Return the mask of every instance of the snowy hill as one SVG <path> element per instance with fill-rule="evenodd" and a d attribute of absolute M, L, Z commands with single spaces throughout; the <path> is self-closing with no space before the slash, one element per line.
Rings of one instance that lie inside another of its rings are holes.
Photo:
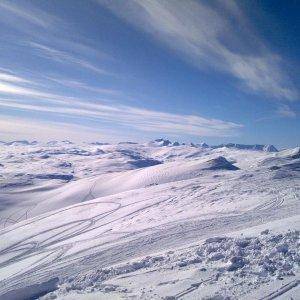
<path fill-rule="evenodd" d="M 260 145 L 251 146 L 234 144 L 212 147 L 205 144 L 182 144 L 163 139 L 159 139 L 149 143 L 141 144 L 126 142 L 110 144 L 99 142 L 87 144 L 74 144 L 68 141 L 54 141 L 47 143 L 16 142 L 0 144 L 0 299 L 223 299 L 285 299 L 299 295 L 299 250 L 300 208 L 299 202 L 300 186 L 300 147 L 276 152 L 273 148 Z"/>

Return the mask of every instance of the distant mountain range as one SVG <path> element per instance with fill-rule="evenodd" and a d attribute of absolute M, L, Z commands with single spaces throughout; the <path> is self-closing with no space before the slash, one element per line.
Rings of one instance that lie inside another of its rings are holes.
<path fill-rule="evenodd" d="M 197 143 L 199 144 L 190 143 L 189 145 L 193 147 L 206 148 L 210 148 L 215 149 L 224 147 L 229 148 L 233 148 L 247 150 L 255 150 L 267 152 L 278 152 L 278 151 L 275 146 L 271 145 L 264 145 L 256 144 L 252 145 L 240 144 L 232 143 L 224 144 L 209 146 L 208 144 L 204 143 Z M 180 143 L 176 141 L 174 142 L 169 141 L 171 140 L 159 138 L 161 139 L 157 139 L 152 142 L 153 143 L 159 146 L 176 146 L 185 145 L 184 143 L 180 144 Z"/>
<path fill-rule="evenodd" d="M 203 142 L 201 143 L 189 143 L 191 144 L 180 143 L 177 141 L 172 142 L 167 139 L 160 138 L 150 142 L 150 144 L 163 147 L 181 146 L 185 145 L 198 148 L 208 148 L 215 149 L 224 147 L 229 148 L 241 149 L 246 150 L 255 150 L 267 152 L 278 152 L 275 146 L 271 145 L 263 145 L 259 144 L 249 145 L 243 144 L 231 143 L 216 145 L 209 145 Z M 0 144 L 10 146 L 25 145 L 23 146 L 35 145 L 39 142 L 35 141 L 30 142 L 26 140 L 17 140 L 9 142 L 0 141 Z M 60 144 L 74 144 L 70 141 L 64 140 L 66 141 L 50 141 L 46 144 L 54 146 Z M 92 145 L 107 145 L 107 143 L 97 142 L 93 142 Z M 124 144 L 134 144 L 136 143 L 130 142 L 124 142 Z M 118 144 L 123 144 L 122 142 Z"/>

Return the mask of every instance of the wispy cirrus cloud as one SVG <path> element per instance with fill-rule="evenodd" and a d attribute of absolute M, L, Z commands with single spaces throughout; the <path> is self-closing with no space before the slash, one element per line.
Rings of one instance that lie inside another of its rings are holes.
<path fill-rule="evenodd" d="M 47 46 L 39 43 L 34 42 L 30 42 L 29 45 L 35 50 L 37 54 L 48 59 L 50 59 L 58 62 L 64 64 L 72 64 L 78 66 L 76 67 L 84 68 L 97 73 L 100 74 L 111 75 L 111 73 L 103 69 L 98 67 L 94 64 L 84 59 L 78 57 L 68 52 L 56 49 L 57 48 Z"/>
<path fill-rule="evenodd" d="M 10 95 L 19 96 L 32 97 L 45 98 L 49 98 L 53 97 L 53 95 L 30 88 L 25 87 L 14 84 L 8 83 L 4 81 L 0 81 L 0 94 Z"/>
<path fill-rule="evenodd" d="M 107 124 L 112 128 L 118 126 L 122 126 L 127 129 L 133 129 L 138 132 L 151 132 L 163 134 L 178 135 L 211 136 L 229 136 L 234 135 L 243 126 L 233 122 L 229 122 L 211 118 L 206 118 L 195 115 L 177 114 L 145 109 L 126 105 L 116 104 L 105 104 L 100 101 L 92 102 L 87 99 L 79 99 L 75 97 L 68 97 L 47 92 L 44 91 L 40 86 L 33 82 L 26 83 L 22 82 L 22 77 L 12 75 L 14 81 L 16 77 L 22 84 L 17 82 L 9 83 L 0 80 L 0 93 L 6 97 L 0 97 L 0 107 L 7 110 L 26 111 L 27 113 L 38 112 L 46 113 L 52 118 L 58 116 L 66 117 L 70 119 L 77 119 L 83 122 L 91 120 L 99 124 Z"/>
<path fill-rule="evenodd" d="M 117 95 L 122 95 L 121 91 L 114 89 L 104 88 L 88 85 L 88 84 L 81 81 L 76 80 L 68 78 L 59 78 L 48 76 L 46 76 L 46 78 L 60 85 L 71 88 L 74 88 L 78 90 L 83 90 L 91 92 L 98 94 Z"/>
<path fill-rule="evenodd" d="M 0 25 L 4 25 L 0 29 L 0 44 L 7 52 L 14 51 L 27 54 L 31 59 L 35 55 L 59 64 L 64 65 L 70 68 L 81 69 L 103 75 L 112 75 L 112 73 L 103 68 L 98 65 L 99 61 L 108 60 L 112 60 L 111 56 L 92 46 L 93 42 L 88 40 L 83 36 L 74 36 L 72 25 L 65 19 L 53 14 L 43 9 L 39 8 L 39 3 L 34 4 L 30 2 L 10 1 L 0 1 Z M 7 65 L 8 62 L 4 55 L 0 60 L 0 64 Z M 14 33 L 11 34 L 12 29 Z"/>
<path fill-rule="evenodd" d="M 153 132 L 161 134 L 170 135 L 208 136 L 222 137 L 235 135 L 242 126 L 241 124 L 214 119 L 209 119 L 194 115 L 183 115 L 142 109 L 134 107 L 121 105 L 104 105 L 100 103 L 74 102 L 69 106 L 67 105 L 59 106 L 35 104 L 21 103 L 17 100 L 9 100 L 1 98 L 0 101 L 0 107 L 33 112 L 41 112 L 73 118 L 80 118 L 80 120 L 91 120 L 101 123 L 109 124 L 115 126 L 124 126 L 128 129 L 133 129 L 140 132 Z"/>
<path fill-rule="evenodd" d="M 21 83 L 29 83 L 30 81 L 24 78 L 22 78 L 18 76 L 13 75 L 9 73 L 3 72 L 2 73 L 0 68 L 0 82 L 2 81 L 6 82 Z"/>
<path fill-rule="evenodd" d="M 0 94 L 15 96 L 21 96 L 27 98 L 29 97 L 44 100 L 54 99 L 58 102 L 64 102 L 75 99 L 74 97 L 61 95 L 47 91 L 41 90 L 45 86 L 51 86 L 51 82 L 58 84 L 67 88 L 71 90 L 79 91 L 81 90 L 85 92 L 91 92 L 95 95 L 109 95 L 111 96 L 122 95 L 121 91 L 113 89 L 106 88 L 102 88 L 98 86 L 92 86 L 84 82 L 73 79 L 61 77 L 53 77 L 42 74 L 43 75 L 38 74 L 40 78 L 40 82 L 38 83 L 33 80 L 22 77 L 14 74 L 9 70 L 5 70 L 5 72 L 0 70 Z"/>
<path fill-rule="evenodd" d="M 27 98 L 27 97 L 42 100 L 47 100 L 51 99 L 59 102 L 63 101 L 64 103 L 69 97 L 69 99 L 72 97 L 63 96 L 41 90 L 36 87 L 36 83 L 32 81 L 14 74 L 0 71 L 0 94 L 13 97 L 21 97 L 21 99 L 19 98 L 22 102 L 24 97 Z"/>
<path fill-rule="evenodd" d="M 44 29 L 49 29 L 49 27 L 53 26 L 59 22 L 60 22 L 60 19 L 32 5 L 28 1 L 25 6 L 20 3 L 16 4 L 15 2 L 2 0 L 0 3 L 0 12 L 2 9 L 1 20 L 3 22 L 8 22 L 15 27 L 21 30 L 25 30 L 24 26 L 20 26 L 22 25 L 20 21 L 24 21 L 32 25 L 40 27 Z M 18 22 L 15 21 L 18 20 Z"/>
<path fill-rule="evenodd" d="M 141 30 L 151 34 L 153 38 L 168 46 L 172 50 L 176 51 L 179 56 L 199 68 L 210 67 L 230 74 L 242 83 L 251 91 L 265 94 L 272 98 L 292 101 L 298 97 L 298 92 L 282 69 L 282 58 L 277 55 L 267 48 L 262 40 L 254 33 L 246 17 L 234 1 L 201 2 L 188 0 L 184 1 L 174 0 L 175 1 L 159 0 L 148 1 L 144 0 L 120 1 L 97 0 L 101 4 L 108 8 L 117 15 Z"/>

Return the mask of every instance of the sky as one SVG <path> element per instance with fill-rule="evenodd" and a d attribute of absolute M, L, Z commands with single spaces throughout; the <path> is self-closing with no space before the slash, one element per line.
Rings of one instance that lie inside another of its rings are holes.
<path fill-rule="evenodd" d="M 0 0 L 0 140 L 9 141 L 19 139 L 46 141 L 50 140 L 95 141 L 112 142 L 129 140 L 142 142 L 161 137 L 184 142 L 205 142 L 209 144 L 217 144 L 231 142 L 249 144 L 272 144 L 280 148 L 300 146 L 300 106 L 299 102 L 300 64 L 300 34 L 299 1 L 251 0 L 239 1 L 203 0 L 199 1 L 161 0 L 26 0 Z"/>

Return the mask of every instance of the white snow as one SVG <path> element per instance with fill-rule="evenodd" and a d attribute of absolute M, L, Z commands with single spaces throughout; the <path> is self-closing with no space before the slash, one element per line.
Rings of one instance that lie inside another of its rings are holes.
<path fill-rule="evenodd" d="M 0 144 L 0 274 L 0 298 L 22 299 L 37 297 L 44 299 L 128 299 L 256 299 L 299 295 L 299 238 L 300 222 L 299 215 L 300 167 L 299 148 L 275 152 L 269 152 L 239 147 L 223 147 L 211 148 L 206 145 L 183 145 L 161 139 L 147 144 L 121 143 L 113 145 L 98 143 L 77 145 L 67 141 L 43 144 L 24 141 Z"/>

